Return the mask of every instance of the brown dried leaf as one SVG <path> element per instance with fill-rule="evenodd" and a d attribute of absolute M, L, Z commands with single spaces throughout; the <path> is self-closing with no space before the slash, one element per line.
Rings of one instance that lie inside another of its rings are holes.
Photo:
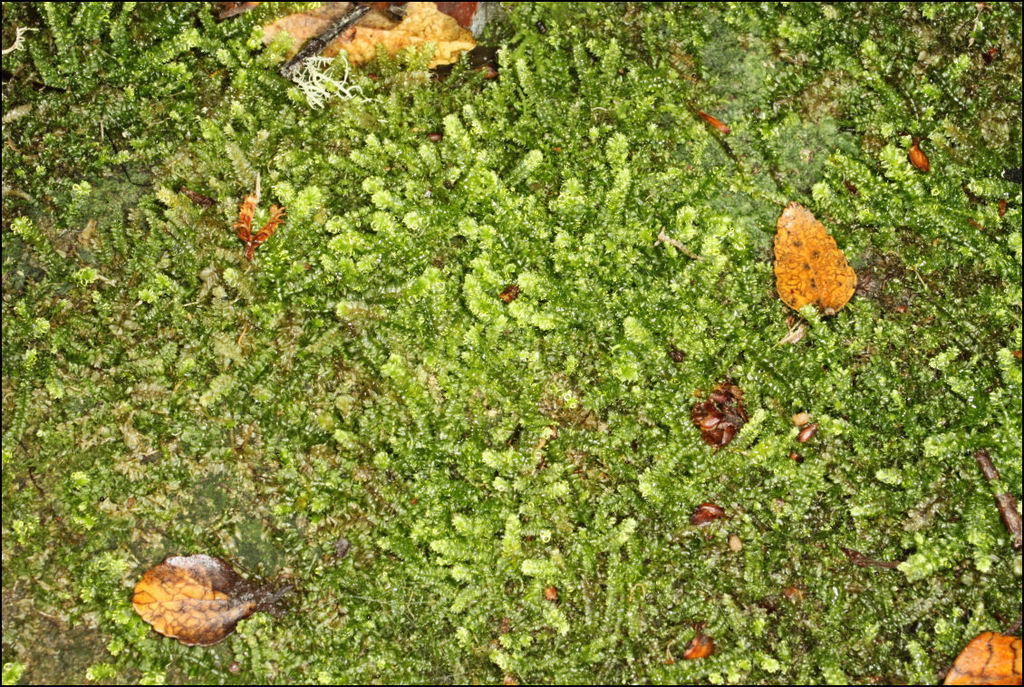
<path fill-rule="evenodd" d="M 391 54 L 395 54 L 407 48 L 431 43 L 435 44 L 433 59 L 429 63 L 429 68 L 454 63 L 462 52 L 472 49 L 476 44 L 471 33 L 460 26 L 456 19 L 439 11 L 435 2 L 411 2 L 406 5 L 406 16 L 397 24 L 384 13 L 377 11 L 370 12 L 353 27 L 331 42 L 323 52 L 325 57 L 333 57 L 343 50 L 347 52 L 349 63 L 354 66 L 366 63 L 375 58 L 378 42 Z M 305 41 L 322 33 L 332 24 L 347 14 L 351 3 L 326 3 L 319 9 L 304 13 L 296 13 L 282 18 L 264 28 L 264 42 L 268 43 L 278 34 L 285 30 L 295 41 L 291 55 L 295 54 Z"/>
<path fill-rule="evenodd" d="M 959 655 L 944 681 L 945 685 L 1020 685 L 1022 681 L 1022 649 L 1021 638 L 990 632 L 983 632 L 972 640 Z"/>
<path fill-rule="evenodd" d="M 514 283 L 507 286 L 500 292 L 499 297 L 504 303 L 510 303 L 518 297 L 520 290 L 517 284 Z"/>
<path fill-rule="evenodd" d="M 249 583 L 221 559 L 201 554 L 186 556 L 169 556 L 160 564 L 146 571 L 135 587 L 132 603 L 136 612 L 159 633 L 177 639 L 185 645 L 212 645 L 222 640 L 234 630 L 238 621 L 246 618 L 272 600 L 266 591 Z"/>
<path fill-rule="evenodd" d="M 834 240 L 809 210 L 796 203 L 790 203 L 778 220 L 775 242 L 775 272 L 779 297 L 790 307 L 797 310 L 809 303 L 815 304 L 826 314 L 833 314 L 845 306 L 852 296 L 857 284 L 857 277 Z"/>
<path fill-rule="evenodd" d="M 703 440 L 717 450 L 730 442 L 748 420 L 748 416 L 743 405 L 743 391 L 733 384 L 724 383 L 716 386 L 707 400 L 697 402 L 691 410 L 691 419 L 694 425 L 699 428 Z"/>

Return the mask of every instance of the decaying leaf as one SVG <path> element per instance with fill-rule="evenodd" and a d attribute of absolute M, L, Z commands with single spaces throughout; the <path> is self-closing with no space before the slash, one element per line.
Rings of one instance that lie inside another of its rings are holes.
<path fill-rule="evenodd" d="M 972 640 L 959 655 L 944 681 L 945 685 L 1022 685 L 1022 645 L 1020 637 L 1009 636 L 991 632 L 983 632 Z"/>
<path fill-rule="evenodd" d="M 717 385 L 707 400 L 696 403 L 691 412 L 691 418 L 694 425 L 700 429 L 702 439 L 717 450 L 729 443 L 748 420 L 748 416 L 743 405 L 743 391 L 735 385 L 727 383 Z"/>
<path fill-rule="evenodd" d="M 276 592 L 268 587 L 248 582 L 221 559 L 202 554 L 186 556 L 169 556 L 160 564 L 146 571 L 135 587 L 132 602 L 135 611 L 160 634 L 178 639 L 182 643 L 189 646 L 215 644 L 233 632 L 238 621 L 248 617 L 257 611 L 268 610 L 287 589 Z"/>
<path fill-rule="evenodd" d="M 439 11 L 436 4 L 431 2 L 412 2 L 405 5 L 405 17 L 399 22 L 383 12 L 373 11 L 329 44 L 323 52 L 324 57 L 333 57 L 345 49 L 350 64 L 355 67 L 375 58 L 378 42 L 392 55 L 407 48 L 431 43 L 435 45 L 434 54 L 428 66 L 432 67 L 454 63 L 462 52 L 472 49 L 476 44 L 471 32 L 460 26 L 456 19 Z M 325 3 L 321 8 L 308 12 L 288 15 L 264 27 L 264 42 L 268 43 L 284 30 L 294 39 L 293 54 L 308 39 L 316 36 L 328 29 L 330 25 L 348 13 L 351 3 Z"/>
<path fill-rule="evenodd" d="M 252 234 L 252 221 L 260 199 L 260 177 L 257 175 L 255 192 L 247 196 L 240 206 L 239 220 L 233 226 L 239 239 L 246 245 L 245 257 L 252 262 L 255 249 L 261 245 L 271 236 L 282 222 L 285 214 L 285 208 L 281 208 L 276 205 L 271 206 L 270 218 L 257 233 Z"/>
<path fill-rule="evenodd" d="M 518 297 L 520 290 L 519 286 L 513 283 L 507 286 L 500 292 L 499 297 L 504 303 L 510 303 Z"/>
<path fill-rule="evenodd" d="M 683 654 L 683 658 L 689 660 L 697 660 L 711 655 L 714 650 L 714 644 L 712 638 L 699 632 L 689 643 Z"/>
<path fill-rule="evenodd" d="M 817 305 L 826 315 L 836 314 L 851 299 L 857 284 L 857 277 L 834 240 L 809 210 L 796 203 L 790 203 L 778 220 L 774 247 L 777 290 L 782 301 L 796 311 L 808 303 Z"/>

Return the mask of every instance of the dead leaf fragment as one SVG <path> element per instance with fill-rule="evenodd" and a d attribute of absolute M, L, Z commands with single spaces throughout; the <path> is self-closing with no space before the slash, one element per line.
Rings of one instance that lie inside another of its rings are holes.
<path fill-rule="evenodd" d="M 390 30 L 375 29 L 361 26 L 355 27 L 349 44 L 334 42 L 323 54 L 329 57 L 343 49 L 347 51 L 350 64 L 358 65 L 369 61 L 375 57 L 377 44 L 381 43 L 390 54 L 395 54 L 409 47 L 422 45 L 430 42 L 435 44 L 433 59 L 428 64 L 429 68 L 454 63 L 462 52 L 470 50 L 477 45 L 471 33 L 460 26 L 455 19 L 439 11 L 434 2 L 408 3 L 406 15 L 398 26 Z"/>
<path fill-rule="evenodd" d="M 518 297 L 520 290 L 519 286 L 513 283 L 507 286 L 500 292 L 499 297 L 504 303 L 510 303 Z"/>
<path fill-rule="evenodd" d="M 944 681 L 945 685 L 1020 685 L 1022 681 L 1022 667 L 1021 638 L 990 632 L 983 632 L 972 640 L 959 655 Z"/>
<path fill-rule="evenodd" d="M 375 58 L 378 42 L 389 54 L 395 54 L 407 48 L 433 43 L 435 47 L 428 68 L 454 63 L 462 52 L 470 50 L 477 45 L 471 32 L 460 26 L 456 19 L 439 11 L 436 2 L 411 2 L 406 5 L 406 13 L 401 22 L 396 22 L 384 12 L 374 11 L 362 18 L 359 23 L 331 42 L 322 53 L 326 57 L 333 57 L 343 50 L 347 52 L 349 64 L 357 67 Z M 296 40 L 290 58 L 305 41 L 326 31 L 330 26 L 348 13 L 351 3 L 326 3 L 319 9 L 304 13 L 296 13 L 282 18 L 264 28 L 264 43 L 268 43 L 283 30 Z"/>
<path fill-rule="evenodd" d="M 738 387 L 729 383 L 723 383 L 716 386 L 707 400 L 697 402 L 692 409 L 691 414 L 692 423 L 700 430 L 702 439 L 717 450 L 730 442 L 747 421 L 748 417 L 743 404 L 743 391 Z"/>
<path fill-rule="evenodd" d="M 186 556 L 169 556 L 160 564 L 146 571 L 135 587 L 132 604 L 136 612 L 159 633 L 177 639 L 187 646 L 216 644 L 234 631 L 237 622 L 264 608 L 279 596 L 245 580 L 221 559 L 202 554 Z"/>
<path fill-rule="evenodd" d="M 790 203 L 778 220 L 774 247 L 777 290 L 782 301 L 796 311 L 808 303 L 817 305 L 826 315 L 833 314 L 845 306 L 852 296 L 857 284 L 857 277 L 833 238 L 809 210 L 796 203 Z"/>
<path fill-rule="evenodd" d="M 692 660 L 700 659 L 711 655 L 714 650 L 714 646 L 712 638 L 699 632 L 689 643 L 683 655 L 683 659 Z"/>

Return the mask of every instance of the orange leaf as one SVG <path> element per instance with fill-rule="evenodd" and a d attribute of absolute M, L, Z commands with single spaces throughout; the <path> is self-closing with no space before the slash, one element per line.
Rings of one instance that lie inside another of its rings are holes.
<path fill-rule="evenodd" d="M 947 675 L 944 684 L 949 685 L 1022 685 L 1022 665 L 1021 638 L 989 632 L 983 632 L 971 641 L 958 656 L 953 667 Z"/>
<path fill-rule="evenodd" d="M 248 582 L 223 561 L 217 558 L 201 554 L 187 556 L 169 556 L 160 564 L 147 571 L 135 587 L 132 603 L 135 611 L 159 633 L 176 639 L 188 646 L 214 644 L 222 640 L 234 630 L 238 621 L 248 617 L 276 599 L 264 589 Z"/>
<path fill-rule="evenodd" d="M 694 660 L 704 658 L 711 655 L 714 650 L 714 646 L 712 638 L 699 632 L 689 643 L 683 655 L 683 659 Z"/>
<path fill-rule="evenodd" d="M 796 310 L 809 303 L 815 304 L 827 315 L 834 314 L 850 300 L 857 284 L 857 277 L 834 240 L 809 210 L 796 203 L 790 203 L 778 220 L 774 246 L 775 258 L 774 268 L 779 296 L 785 304 Z"/>

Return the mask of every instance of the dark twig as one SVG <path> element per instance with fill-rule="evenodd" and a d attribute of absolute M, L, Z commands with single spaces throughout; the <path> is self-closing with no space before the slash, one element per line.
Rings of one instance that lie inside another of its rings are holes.
<path fill-rule="evenodd" d="M 849 549 L 841 546 L 840 548 L 852 564 L 862 567 L 870 567 L 894 569 L 898 568 L 899 562 L 885 561 L 870 559 L 863 554 L 855 550 Z"/>
<path fill-rule="evenodd" d="M 295 78 L 302 68 L 305 60 L 320 53 L 336 38 L 371 10 L 366 6 L 357 6 L 325 31 L 309 40 L 293 57 L 280 67 L 279 72 L 282 76 L 290 80 Z"/>
<path fill-rule="evenodd" d="M 997 507 L 1005 525 L 1012 537 L 1012 544 L 1015 549 L 1022 549 L 1022 518 L 1017 509 L 1016 498 L 1009 492 L 995 495 Z M 999 476 L 986 450 L 977 450 L 974 455 L 986 479 L 990 482 L 999 480 Z"/>
<path fill-rule="evenodd" d="M 1009 627 L 1006 630 L 1003 634 L 1010 635 L 1014 635 L 1020 630 L 1022 621 L 1022 615 L 1018 613 L 1018 616 L 1014 623 Z"/>

